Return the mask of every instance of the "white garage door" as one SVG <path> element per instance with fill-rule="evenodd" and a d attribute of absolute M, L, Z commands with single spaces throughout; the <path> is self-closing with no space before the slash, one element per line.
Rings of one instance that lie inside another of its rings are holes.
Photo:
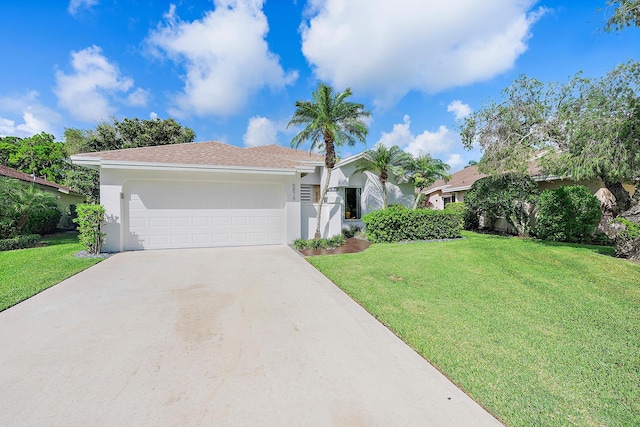
<path fill-rule="evenodd" d="M 159 181 L 129 181 L 125 186 L 124 192 L 127 203 L 126 210 L 128 217 L 125 228 L 125 246 L 126 250 L 228 246 L 279 244 L 285 243 L 285 199 L 283 186 L 277 184 L 243 183 L 218 183 Z"/>

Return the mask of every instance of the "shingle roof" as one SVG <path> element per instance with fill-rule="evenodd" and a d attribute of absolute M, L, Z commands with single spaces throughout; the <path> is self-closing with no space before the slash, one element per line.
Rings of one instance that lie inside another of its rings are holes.
<path fill-rule="evenodd" d="M 261 168 L 289 169 L 304 165 L 307 162 L 322 162 L 324 157 L 320 155 L 275 145 L 246 148 L 238 147 L 218 142 L 206 142 L 188 143 L 126 149 L 87 153 L 75 155 L 72 159 L 80 159 L 85 158 L 136 163 L 155 163 L 222 166 L 252 167 Z"/>
<path fill-rule="evenodd" d="M 440 189 L 445 193 L 449 191 L 456 191 L 468 189 L 474 182 L 488 175 L 480 173 L 476 164 L 465 168 L 451 175 L 451 179 L 449 181 L 439 180 L 422 192 L 426 194 L 429 194 Z M 536 177 L 540 175 L 541 169 L 535 162 L 529 162 L 528 166 L 529 172 L 532 177 Z"/>
<path fill-rule="evenodd" d="M 43 178 L 33 176 L 28 174 L 6 166 L 0 164 L 0 176 L 3 176 L 20 180 L 25 182 L 38 184 L 44 186 L 55 188 L 64 193 L 78 193 L 70 188 L 47 180 Z"/>

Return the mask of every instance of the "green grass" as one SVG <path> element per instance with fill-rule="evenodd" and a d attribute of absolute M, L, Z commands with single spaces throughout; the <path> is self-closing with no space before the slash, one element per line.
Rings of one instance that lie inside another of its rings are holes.
<path fill-rule="evenodd" d="M 465 233 L 465 240 L 373 245 L 363 253 L 307 258 L 311 263 L 499 419 L 511 426 L 628 426 L 640 424 L 640 265 L 611 257 L 613 249 L 592 246 L 542 243 L 538 241 Z"/>
<path fill-rule="evenodd" d="M 78 258 L 73 255 L 82 250 L 82 245 L 78 243 L 77 235 L 73 233 L 62 233 L 43 239 L 47 246 L 0 252 L 0 311 L 12 306 L 56 284 L 97 263 L 100 259 L 92 259 Z"/>

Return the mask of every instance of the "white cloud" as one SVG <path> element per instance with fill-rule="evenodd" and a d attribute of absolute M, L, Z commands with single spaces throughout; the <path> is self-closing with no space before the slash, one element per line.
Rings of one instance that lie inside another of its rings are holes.
<path fill-rule="evenodd" d="M 169 12 L 165 16 L 166 22 L 150 34 L 147 41 L 152 53 L 159 56 L 166 56 L 177 63 L 183 64 L 186 71 L 184 90 L 175 96 L 176 108 L 169 112 L 178 116 L 194 113 L 200 116 L 212 114 L 222 116 L 238 112 L 248 101 L 251 95 L 265 87 L 278 89 L 294 82 L 298 72 L 285 72 L 279 62 L 279 58 L 270 51 L 265 39 L 269 29 L 267 19 L 262 10 L 264 0 L 214 0 L 215 10 L 208 12 L 202 19 L 191 22 L 183 21 L 177 16 L 175 6 L 171 5 Z"/>
<path fill-rule="evenodd" d="M 459 141 L 459 136 L 451 131 L 445 126 L 441 125 L 436 132 L 431 132 L 426 130 L 420 134 L 416 135 L 411 131 L 411 123 L 410 116 L 404 115 L 402 124 L 394 124 L 392 132 L 382 132 L 382 136 L 377 142 L 389 147 L 395 145 L 402 148 L 407 152 L 413 155 L 417 155 L 421 152 L 431 154 L 440 154 L 445 153 L 453 148 Z"/>
<path fill-rule="evenodd" d="M 453 112 L 457 121 L 471 114 L 472 111 L 470 105 L 466 104 L 459 100 L 454 100 L 448 105 L 447 110 L 449 112 Z"/>
<path fill-rule="evenodd" d="M 516 59 L 526 50 L 532 26 L 546 10 L 542 8 L 532 11 L 535 0 L 488 0 L 484 1 L 452 0 L 447 2 L 404 0 L 326 0 L 312 2 L 308 11 L 310 19 L 301 26 L 303 53 L 312 66 L 317 77 L 339 87 L 351 87 L 355 90 L 373 94 L 377 106 L 391 105 L 413 89 L 428 92 L 436 92 L 452 87 L 465 85 L 489 79 L 512 68 Z"/>
<path fill-rule="evenodd" d="M 0 117 L 0 135 L 7 136 L 11 136 L 28 137 L 38 133 L 44 132 L 55 134 L 57 125 L 61 120 L 60 115 L 53 110 L 42 105 L 38 100 L 39 96 L 38 92 L 34 91 L 30 91 L 24 94 L 15 94 L 10 96 L 0 97 L 0 114 L 5 117 Z"/>
<path fill-rule="evenodd" d="M 110 103 L 117 99 L 118 94 L 125 94 L 133 89 L 134 83 L 132 78 L 121 75 L 117 65 L 111 62 L 104 56 L 100 47 L 94 45 L 79 51 L 71 51 L 71 65 L 73 70 L 69 75 L 57 70 L 56 75 L 56 85 L 54 92 L 58 98 L 59 105 L 68 110 L 75 118 L 85 121 L 96 121 L 103 120 L 115 113 L 115 109 Z M 140 105 L 144 97 L 146 103 L 146 92 L 135 89 L 124 102 L 129 102 L 133 105 Z"/>
<path fill-rule="evenodd" d="M 264 117 L 260 117 L 256 116 L 251 118 L 248 123 L 247 129 L 243 137 L 244 145 L 248 147 L 252 147 L 265 145 L 276 144 L 277 142 L 277 133 L 282 130 L 282 126 Z"/>
<path fill-rule="evenodd" d="M 152 120 L 154 120 L 158 118 L 158 114 L 154 112 L 152 112 L 149 114 L 149 118 Z"/>
<path fill-rule="evenodd" d="M 463 160 L 463 156 L 457 153 L 454 153 L 449 156 L 445 162 L 447 164 L 450 166 L 452 172 L 460 170 L 466 164 L 464 158 Z"/>
<path fill-rule="evenodd" d="M 70 0 L 68 7 L 68 11 L 71 15 L 76 16 L 81 9 L 89 9 L 98 4 L 100 0 Z"/>
<path fill-rule="evenodd" d="M 148 91 L 141 88 L 137 88 L 131 93 L 127 96 L 126 100 L 126 104 L 132 106 L 146 106 L 148 101 L 149 93 Z"/>

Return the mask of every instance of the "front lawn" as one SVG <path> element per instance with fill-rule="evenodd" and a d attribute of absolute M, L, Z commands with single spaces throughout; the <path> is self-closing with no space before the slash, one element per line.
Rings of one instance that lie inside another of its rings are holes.
<path fill-rule="evenodd" d="M 46 246 L 27 249 L 0 252 L 0 311 L 16 304 L 32 296 L 97 263 L 100 259 L 76 258 L 74 254 L 82 250 L 82 245 L 78 243 L 77 234 L 73 233 L 61 233 L 44 239 Z"/>
<path fill-rule="evenodd" d="M 640 265 L 611 257 L 612 249 L 589 246 L 557 244 L 464 232 L 465 240 L 396 244 L 375 244 L 363 253 L 307 258 L 311 263 L 499 419 L 511 426 L 552 425 L 599 426 L 639 425 L 640 420 Z"/>

